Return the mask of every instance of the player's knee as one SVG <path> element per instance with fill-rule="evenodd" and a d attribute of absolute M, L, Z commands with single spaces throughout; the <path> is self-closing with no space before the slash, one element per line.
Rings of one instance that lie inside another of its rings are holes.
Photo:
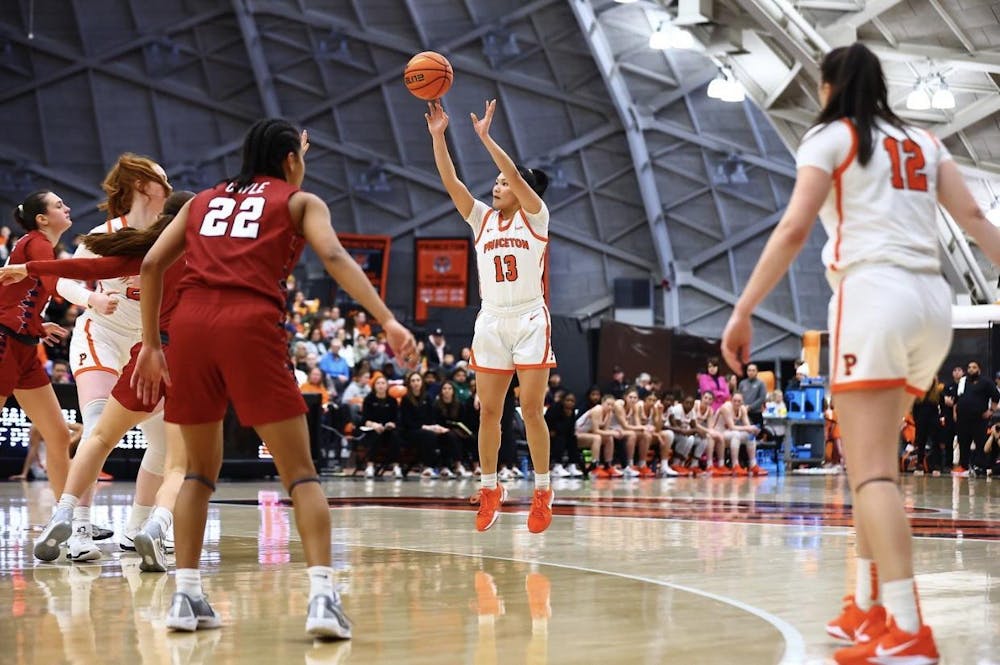
<path fill-rule="evenodd" d="M 525 406 L 522 405 L 521 415 L 526 425 L 536 425 L 544 423 L 544 412 L 543 407 L 539 405 Z"/>

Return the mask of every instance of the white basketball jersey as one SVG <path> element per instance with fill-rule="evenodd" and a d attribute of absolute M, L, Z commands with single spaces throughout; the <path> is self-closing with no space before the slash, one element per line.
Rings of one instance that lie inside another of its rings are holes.
<path fill-rule="evenodd" d="M 545 257 L 548 240 L 549 213 L 544 203 L 537 214 L 527 214 L 521 209 L 511 219 L 501 219 L 500 213 L 477 200 L 467 220 L 475 234 L 475 244 L 481 297 L 484 304 L 496 308 L 512 308 L 530 304 L 542 304 L 544 299 L 543 282 Z"/>
<path fill-rule="evenodd" d="M 141 312 L 139 299 L 140 293 L 138 276 L 98 280 L 96 291 L 100 293 L 117 293 L 119 301 L 116 311 L 110 315 L 102 314 L 93 309 L 88 309 L 89 316 L 98 323 L 120 333 L 133 336 L 141 336 Z M 116 232 L 128 226 L 126 217 L 111 219 L 92 229 L 88 234 L 109 233 Z M 74 258 L 91 258 L 99 256 L 80 244 L 74 254 Z"/>
<path fill-rule="evenodd" d="M 833 176 L 833 186 L 820 211 L 821 220 L 829 238 L 821 255 L 832 286 L 836 284 L 847 270 L 861 263 L 896 264 L 913 271 L 940 273 L 937 221 L 937 177 L 939 164 L 952 158 L 938 139 L 925 130 L 907 126 L 904 131 L 879 120 L 873 132 L 873 155 L 864 167 L 859 163 L 857 130 L 851 121 L 844 119 L 814 129 L 806 134 L 797 154 L 797 167 L 816 166 Z"/>

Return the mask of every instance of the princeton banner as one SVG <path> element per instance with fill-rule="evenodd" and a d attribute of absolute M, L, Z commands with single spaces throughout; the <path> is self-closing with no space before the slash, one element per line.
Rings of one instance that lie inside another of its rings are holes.
<path fill-rule="evenodd" d="M 391 240 L 391 236 L 373 235 L 347 234 L 338 233 L 338 237 L 342 245 L 354 259 L 383 299 L 385 301 L 386 293 Z"/>
<path fill-rule="evenodd" d="M 469 292 L 469 258 L 470 244 L 468 238 L 417 238 L 415 242 L 415 317 L 418 322 L 426 321 L 429 307 L 462 308 L 467 307 Z"/>

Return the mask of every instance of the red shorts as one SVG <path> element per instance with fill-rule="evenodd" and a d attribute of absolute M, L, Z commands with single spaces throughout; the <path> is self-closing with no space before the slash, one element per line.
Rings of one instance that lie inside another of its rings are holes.
<path fill-rule="evenodd" d="M 227 402 L 231 402 L 243 426 L 255 426 L 289 419 L 307 413 L 307 408 L 289 364 L 286 333 L 277 323 L 275 305 L 257 300 L 235 300 L 231 294 L 185 291 L 172 317 L 169 330 L 170 342 L 167 352 L 167 361 L 172 382 L 170 397 L 165 406 L 165 420 L 172 423 L 190 425 L 221 421 L 225 415 Z"/>
<path fill-rule="evenodd" d="M 133 412 L 153 413 L 158 404 L 146 405 L 136 395 L 135 389 L 130 385 L 138 354 L 142 347 L 142 343 L 137 343 L 131 348 L 129 360 L 123 369 L 119 378 L 113 389 L 111 395 L 126 409 Z M 160 387 L 160 393 L 165 400 L 167 394 L 167 389 L 165 383 L 161 380 Z"/>
<path fill-rule="evenodd" d="M 0 396 L 6 397 L 11 395 L 14 390 L 28 390 L 40 388 L 50 384 L 50 379 L 39 359 L 36 347 L 19 341 L 6 331 L 0 329 Z"/>

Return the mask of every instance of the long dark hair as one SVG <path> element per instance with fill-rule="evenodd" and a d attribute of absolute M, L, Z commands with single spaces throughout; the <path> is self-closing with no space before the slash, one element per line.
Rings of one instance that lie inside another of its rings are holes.
<path fill-rule="evenodd" d="M 28 195 L 21 203 L 13 209 L 12 214 L 15 221 L 27 232 L 37 230 L 38 226 L 36 216 L 40 214 L 46 214 L 47 206 L 45 199 L 51 190 L 38 190 Z"/>
<path fill-rule="evenodd" d="M 817 118 L 816 125 L 824 125 L 843 118 L 851 119 L 857 129 L 858 145 L 858 161 L 864 167 L 870 160 L 874 149 L 872 136 L 876 118 L 880 118 L 888 123 L 905 131 L 905 123 L 892 110 L 887 99 L 887 88 L 881 65 L 877 56 L 863 44 L 857 42 L 850 46 L 837 48 L 827 54 L 820 65 L 822 80 L 831 86 L 831 92 L 827 103 Z"/>
<path fill-rule="evenodd" d="M 549 181 L 548 175 L 543 171 L 539 169 L 527 168 L 520 165 L 515 165 L 518 172 L 521 176 L 536 194 L 541 197 L 547 189 Z"/>
<path fill-rule="evenodd" d="M 158 239 L 162 232 L 180 210 L 186 202 L 196 195 L 190 191 L 175 191 L 167 198 L 162 212 L 154 223 L 146 229 L 140 230 L 131 227 L 127 227 L 115 233 L 88 234 L 82 240 L 83 245 L 93 252 L 102 256 L 128 256 L 135 257 L 144 256 Z"/>
<path fill-rule="evenodd" d="M 242 165 L 239 174 L 229 181 L 237 190 L 247 185 L 257 176 L 265 175 L 281 179 L 285 177 L 282 164 L 289 152 L 299 152 L 301 145 L 301 138 L 297 129 L 286 120 L 275 118 L 270 118 L 257 121 L 246 134 L 243 144 Z"/>

